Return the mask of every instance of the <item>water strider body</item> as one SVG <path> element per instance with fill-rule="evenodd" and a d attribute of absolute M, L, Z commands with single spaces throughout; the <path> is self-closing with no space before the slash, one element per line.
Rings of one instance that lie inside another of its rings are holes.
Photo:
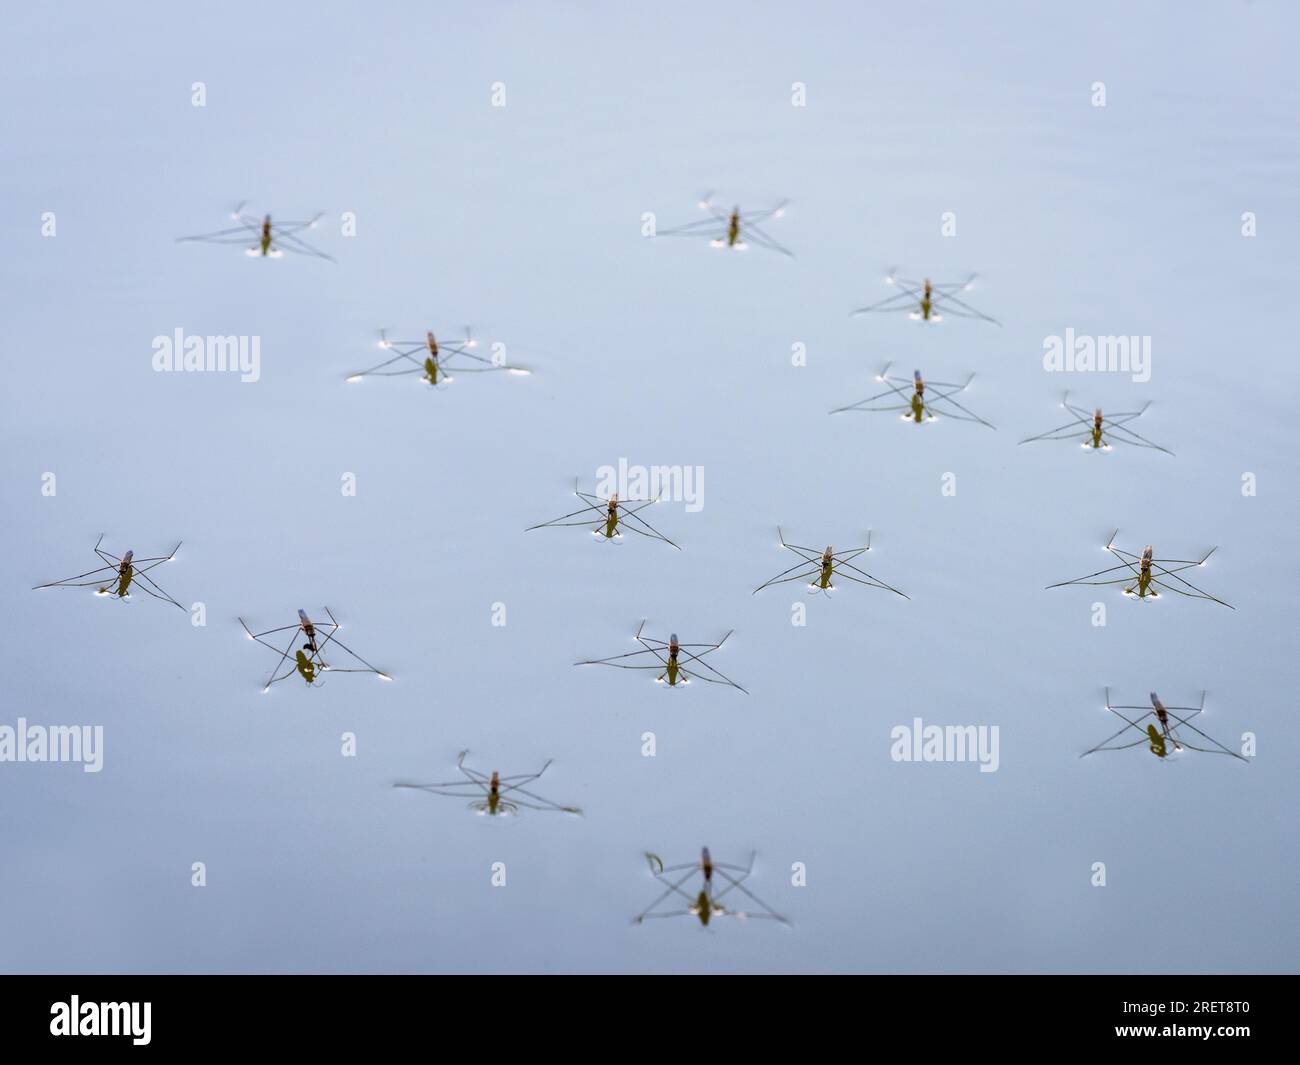
<path fill-rule="evenodd" d="M 925 397 L 925 383 L 919 370 L 914 370 L 913 379 L 913 390 L 910 402 L 912 420 L 919 425 L 922 421 L 923 417 L 927 415 L 931 418 L 936 417 L 926 408 Z"/>
<path fill-rule="evenodd" d="M 95 595 L 126 601 L 130 599 L 133 588 L 143 591 L 152 597 L 184 609 L 182 605 L 160 587 L 148 574 L 159 565 L 173 560 L 182 543 L 178 542 L 169 555 L 135 559 L 133 550 L 127 550 L 123 556 L 119 557 L 100 548 L 105 535 L 101 534 L 93 549 L 104 565 L 85 573 L 61 580 L 39 585 L 35 589 L 54 587 L 95 587 Z"/>
<path fill-rule="evenodd" d="M 1165 757 L 1167 753 L 1164 747 L 1164 740 L 1170 740 L 1173 744 L 1176 751 L 1181 752 L 1184 747 L 1171 735 L 1169 721 L 1169 713 L 1155 692 L 1150 692 L 1149 696 L 1161 729 L 1158 734 L 1154 725 L 1148 725 L 1148 731 L 1152 752 L 1161 757 Z"/>
<path fill-rule="evenodd" d="M 480 814 L 491 816 L 515 815 L 522 808 L 581 814 L 580 808 L 555 803 L 528 790 L 524 786 L 540 778 L 552 763 L 549 759 L 537 773 L 502 776 L 496 769 L 489 775 L 469 768 L 464 763 L 469 750 L 463 750 L 458 754 L 457 767 L 464 779 L 443 783 L 425 784 L 402 782 L 394 784 L 395 788 L 421 790 L 434 794 L 465 798 L 474 797 L 468 807 Z"/>
<path fill-rule="evenodd" d="M 833 572 L 834 562 L 833 545 L 827 545 L 820 560 L 820 569 L 816 581 L 816 588 L 823 591 L 831 589 L 831 577 Z"/>
<path fill-rule="evenodd" d="M 117 586 L 115 592 L 110 592 L 108 588 L 100 588 L 100 594 L 114 594 L 119 598 L 126 598 L 132 581 L 134 577 L 134 569 L 132 564 L 133 550 L 127 550 L 123 556 L 118 566 L 117 579 Z"/>
<path fill-rule="evenodd" d="M 716 862 L 706 845 L 697 861 L 668 866 L 654 853 L 645 854 L 652 875 L 666 888 L 650 905 L 632 920 L 637 924 L 654 918 L 695 917 L 705 929 L 713 919 L 722 917 L 769 919 L 788 925 L 788 919 L 776 913 L 743 884 L 752 874 L 754 857 L 753 853 L 747 866 Z M 758 909 L 731 909 L 723 904 L 723 899 L 736 890 L 750 899 Z M 672 910 L 660 911 L 655 908 L 670 898 L 686 904 Z M 698 888 L 689 891 L 685 885 L 698 873 L 700 880 Z M 717 881 L 725 882 L 720 888 Z"/>
<path fill-rule="evenodd" d="M 1193 724 L 1191 720 L 1204 712 L 1206 693 L 1202 693 L 1199 706 L 1166 706 L 1154 690 L 1149 693 L 1150 706 L 1113 704 L 1107 687 L 1105 709 L 1123 721 L 1124 725 L 1116 732 L 1096 746 L 1082 753 L 1081 757 L 1102 751 L 1119 751 L 1144 746 L 1159 759 L 1167 759 L 1172 751 L 1180 754 L 1186 749 L 1207 753 L 1225 754 L 1244 762 L 1249 760 L 1242 755 L 1228 748 Z M 1203 747 L 1188 741 L 1179 734 L 1178 729 L 1188 729 L 1214 746 Z M 1129 717 L 1133 711 L 1144 711 L 1140 716 Z M 1136 739 L 1127 739 L 1134 731 L 1139 735 Z M 1115 744 L 1122 736 L 1127 742 Z"/>
<path fill-rule="evenodd" d="M 1140 558 L 1136 584 L 1124 589 L 1124 594 L 1129 595 L 1136 593 L 1139 598 L 1144 598 L 1149 594 L 1154 598 L 1158 597 L 1158 593 L 1151 588 L 1152 575 L 1153 545 L 1146 545 Z"/>
<path fill-rule="evenodd" d="M 269 256 L 272 245 L 272 226 L 271 215 L 264 216 L 259 242 L 259 249 L 261 256 L 265 257 Z"/>
<path fill-rule="evenodd" d="M 613 493 L 607 503 L 605 523 L 599 534 L 607 540 L 613 539 L 618 534 L 619 518 L 619 502 L 617 493 Z"/>
<path fill-rule="evenodd" d="M 238 619 L 249 639 L 259 643 L 277 653 L 280 657 L 261 690 L 266 693 L 272 685 L 298 674 L 309 687 L 318 685 L 324 672 L 354 672 L 373 673 L 381 680 L 392 680 L 390 676 L 362 658 L 339 640 L 336 635 L 342 627 L 329 608 L 324 607 L 330 622 L 317 625 L 300 607 L 297 623 L 254 633 L 242 618 Z M 364 667 L 337 667 L 327 662 L 323 654 L 330 645 L 336 647 Z M 291 631 L 288 645 L 282 649 L 269 642 L 265 637 Z M 295 649 L 294 644 L 301 636 L 302 646 Z M 320 628 L 329 629 L 322 636 Z"/>
<path fill-rule="evenodd" d="M 429 384 L 436 387 L 439 382 L 438 377 L 440 369 L 439 362 L 439 350 L 437 341 L 432 331 L 426 331 L 426 340 L 428 351 L 424 361 L 424 374 L 423 379 Z"/>
<path fill-rule="evenodd" d="M 739 241 L 740 233 L 740 224 L 741 216 L 739 208 L 734 207 L 728 219 L 726 238 L 726 243 L 728 247 L 734 248 Z"/>

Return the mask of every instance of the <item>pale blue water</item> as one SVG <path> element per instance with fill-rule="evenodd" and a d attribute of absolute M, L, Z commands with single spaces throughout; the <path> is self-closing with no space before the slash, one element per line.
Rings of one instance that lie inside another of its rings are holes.
<path fill-rule="evenodd" d="M 779 4 L 665 5 L 640 13 L 581 5 L 392 5 L 51 7 L 12 12 L 1 49 L 6 370 L 0 594 L 8 694 L 0 723 L 103 724 L 105 769 L 0 763 L 5 970 L 1202 971 L 1296 968 L 1295 464 L 1292 298 L 1297 279 L 1296 11 L 1264 2 L 1181 5 L 826 7 L 813 16 Z M 522 530 L 574 508 L 571 484 L 619 461 L 704 467 L 704 508 L 657 505 L 652 523 L 683 546 L 596 543 L 581 530 Z M 641 852 L 687 862 L 706 844 L 725 862 L 758 852 L 751 887 L 794 925 L 629 921 L 658 894 Z M 485 373 L 433 394 L 410 380 L 342 382 L 374 358 L 379 327 L 409 336 L 468 323 L 538 371 L 527 380 Z M 1104 685 L 1131 704 L 1153 689 L 1177 705 L 1210 691 L 1204 728 L 1228 744 L 1257 735 L 1254 764 L 1194 754 L 1163 764 L 1141 750 L 1077 758 L 1114 729 L 1101 706 Z M 265 629 L 332 606 L 349 645 L 396 677 L 333 676 L 316 692 L 290 681 L 258 695 L 272 656 L 243 639 L 236 616 Z M 1220 545 L 1195 581 L 1237 609 L 1180 599 L 1144 604 L 1044 585 L 1099 569 L 1113 528 L 1124 547 L 1180 558 Z M 998 427 L 905 425 L 889 416 L 825 413 L 880 389 L 870 377 L 889 360 L 944 381 L 978 373 L 963 401 Z M 456 800 L 391 789 L 394 780 L 451 780 L 460 748 L 479 769 L 529 773 L 553 756 L 538 793 L 586 811 L 489 821 Z M 184 603 L 206 603 L 206 627 L 151 599 L 122 604 L 29 586 L 91 568 L 98 533 L 111 551 L 153 555 L 186 540 L 159 583 Z M 570 665 L 627 648 L 641 617 L 654 635 L 729 642 L 711 660 L 752 694 L 704 685 L 670 692 L 638 674 Z M 797 258 L 640 238 L 644 211 L 666 226 L 692 220 L 703 190 L 750 210 L 792 199 L 770 230 Z M 241 199 L 284 218 L 327 212 L 312 241 L 340 261 L 252 261 L 235 249 L 173 242 L 218 227 Z M 980 271 L 970 302 L 1006 324 L 853 317 L 891 265 L 944 280 Z M 875 530 L 865 568 L 912 598 L 848 586 L 834 600 L 754 587 L 794 562 L 775 542 L 778 522 L 795 543 L 851 548 Z M 1155 404 L 1134 427 L 1178 454 L 1015 443 L 1056 424 L 1065 387 L 1086 407 Z M 1151 336 L 1152 380 L 1044 373 L 1043 339 L 1065 332 Z M 151 371 L 151 340 L 174 332 L 261 337 L 261 381 Z M 1000 766 L 894 763 L 889 730 L 913 720 L 1000 726 Z"/>

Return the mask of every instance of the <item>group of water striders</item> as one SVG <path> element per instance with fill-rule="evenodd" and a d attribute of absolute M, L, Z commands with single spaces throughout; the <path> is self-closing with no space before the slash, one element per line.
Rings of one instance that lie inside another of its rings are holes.
<path fill-rule="evenodd" d="M 753 871 L 753 854 L 745 865 L 715 862 L 706 846 L 697 860 L 666 866 L 656 854 L 646 854 L 651 874 L 665 889 L 634 921 L 688 915 L 706 925 L 715 917 L 764 918 L 789 923 L 744 886 Z M 312 688 L 334 673 L 370 673 L 384 681 L 392 678 L 337 638 L 342 626 L 328 606 L 313 618 L 301 607 L 291 622 L 256 632 L 240 617 L 245 635 L 277 656 L 261 690 L 296 677 Z M 508 362 L 501 354 L 480 355 L 472 332 L 448 341 L 429 329 L 422 340 L 392 340 L 381 330 L 379 345 L 389 357 L 346 378 L 351 383 L 371 377 L 409 376 L 441 391 L 460 373 L 504 372 L 524 377 L 533 371 Z M 1147 704 L 1112 704 L 1107 688 L 1105 709 L 1124 723 L 1116 733 L 1081 755 L 1144 747 L 1159 759 L 1188 750 L 1246 759 L 1200 730 L 1192 721 L 1204 711 L 1204 694 L 1197 706 L 1168 706 L 1152 691 Z M 1186 571 L 1205 566 L 1214 548 L 1193 559 L 1157 557 L 1151 544 L 1136 552 L 1116 545 L 1117 530 L 1104 547 L 1116 564 L 1096 572 L 1047 586 L 1107 586 L 1140 603 L 1158 599 L 1165 593 L 1230 607 L 1225 601 L 1188 582 Z M 637 650 L 578 662 L 646 674 L 666 689 L 682 689 L 697 681 L 748 693 L 707 659 L 722 649 L 731 632 L 710 643 L 649 636 L 643 620 L 633 636 Z M 973 375 L 958 383 L 927 380 L 918 369 L 909 377 L 891 374 L 888 364 L 877 377 L 884 391 L 831 412 L 895 413 L 906 423 L 921 425 L 945 419 L 995 428 L 956 398 L 969 388 Z M 440 783 L 397 783 L 394 787 L 471 800 L 470 809 L 490 817 L 517 814 L 524 809 L 579 814 L 578 808 L 553 802 L 530 790 L 551 763 L 532 773 L 507 775 L 470 768 L 463 750 L 455 763 L 460 778 Z M 906 594 L 857 564 L 871 549 L 870 531 L 863 546 L 823 550 L 789 542 L 778 527 L 779 544 L 799 561 L 757 586 L 753 593 L 792 583 L 824 597 L 852 584 L 907 598 Z M 615 490 L 603 495 L 573 487 L 578 509 L 525 529 L 578 528 L 602 543 L 621 543 L 624 534 L 681 549 L 643 516 L 660 499 L 621 499 Z M 119 556 L 104 549 L 102 534 L 92 549 L 102 565 L 87 572 L 36 586 L 90 588 L 100 597 L 129 602 L 133 591 L 185 610 L 152 576 L 157 568 L 175 559 L 180 542 L 165 555 L 137 558 L 131 549 Z M 961 297 L 972 289 L 974 274 L 954 283 L 908 279 L 891 270 L 885 279 L 895 293 L 852 314 L 902 314 L 931 325 L 950 317 L 1000 325 Z M 705 218 L 654 234 L 706 240 L 712 248 L 742 252 L 753 246 L 793 258 L 793 254 L 770 235 L 767 226 L 785 214 L 786 201 L 758 212 L 719 209 L 709 195 L 699 202 Z M 322 216 L 288 223 L 247 215 L 239 205 L 230 228 L 180 239 L 239 247 L 254 258 L 279 259 L 287 253 L 336 261 L 303 238 Z M 1116 443 L 1173 454 L 1129 427 L 1148 407 L 1108 414 L 1071 403 L 1068 393 L 1061 402 L 1069 421 L 1021 442 L 1076 440 L 1085 451 L 1109 452 Z"/>

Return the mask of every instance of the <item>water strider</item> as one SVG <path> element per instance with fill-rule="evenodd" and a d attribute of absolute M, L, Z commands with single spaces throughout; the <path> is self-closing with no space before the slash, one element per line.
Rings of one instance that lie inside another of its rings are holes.
<path fill-rule="evenodd" d="M 540 778 L 553 761 L 548 759 L 536 773 L 502 776 L 495 770 L 489 775 L 464 765 L 468 750 L 463 750 L 458 754 L 457 767 L 465 779 L 450 782 L 428 784 L 401 782 L 393 784 L 395 788 L 421 790 L 434 794 L 474 799 L 468 807 L 480 814 L 491 816 L 515 815 L 520 807 L 536 810 L 549 810 L 579 815 L 583 812 L 577 807 L 561 805 L 527 790 L 524 786 Z M 525 796 L 529 802 L 518 796 Z"/>
<path fill-rule="evenodd" d="M 633 638 L 643 646 L 640 650 L 596 660 L 583 660 L 574 665 L 605 665 L 627 670 L 651 670 L 658 674 L 655 678 L 656 683 L 664 683 L 671 687 L 686 686 L 693 680 L 726 685 L 748 694 L 742 686 L 731 680 L 702 659 L 706 656 L 718 650 L 732 634 L 730 630 L 715 644 L 679 642 L 676 633 L 671 634 L 668 641 L 641 636 L 646 621 L 642 620 Z M 646 656 L 650 658 L 650 662 L 634 661 Z"/>
<path fill-rule="evenodd" d="M 318 625 L 311 620 L 303 609 L 298 609 L 298 623 L 254 633 L 242 618 L 238 619 L 249 639 L 259 643 L 277 653 L 280 657 L 262 689 L 265 694 L 273 684 L 298 674 L 310 688 L 321 681 L 320 673 L 353 672 L 374 673 L 382 680 L 392 680 L 390 676 L 369 663 L 337 639 L 336 634 L 342 627 L 329 608 L 324 607 L 329 622 Z M 340 649 L 365 668 L 333 666 L 325 660 L 324 650 L 331 645 Z M 294 633 L 283 650 L 263 638 L 288 631 Z M 296 650 L 294 644 L 301 634 L 303 642 Z M 329 629 L 322 637 L 321 629 Z"/>
<path fill-rule="evenodd" d="M 921 424 L 936 421 L 940 417 L 973 422 L 995 430 L 992 424 L 975 414 L 952 397 L 966 390 L 975 376 L 972 372 L 962 384 L 926 381 L 919 370 L 914 371 L 912 379 L 888 374 L 892 363 L 885 366 L 877 376 L 877 380 L 887 384 L 888 390 L 846 406 L 830 410 L 831 414 L 850 412 L 900 412 L 901 420 Z M 883 400 L 893 400 L 882 405 L 874 405 Z"/>
<path fill-rule="evenodd" d="M 946 313 L 957 317 L 978 319 L 1000 326 L 1000 322 L 957 298 L 956 294 L 970 290 L 977 275 L 971 274 L 962 282 L 932 283 L 928 278 L 918 281 L 900 277 L 892 268 L 885 279 L 886 283 L 899 289 L 896 294 L 877 303 L 855 309 L 852 314 L 908 312 L 910 319 L 930 322 L 940 322 Z"/>
<path fill-rule="evenodd" d="M 760 585 L 752 594 L 774 585 L 796 581 L 809 581 L 808 588 L 811 593 L 827 593 L 836 589 L 832 578 L 840 578 L 889 591 L 905 598 L 911 598 L 852 564 L 853 560 L 871 550 L 871 534 L 869 530 L 865 546 L 838 553 L 829 545 L 822 551 L 785 542 L 782 530 L 778 525 L 778 535 L 781 547 L 798 555 L 802 561 Z"/>
<path fill-rule="evenodd" d="M 368 369 L 350 375 L 345 379 L 351 384 L 370 376 L 405 376 L 419 374 L 424 382 L 433 387 L 443 387 L 454 380 L 449 371 L 454 368 L 457 373 L 495 372 L 504 371 L 516 376 L 528 376 L 532 372 L 525 367 L 508 365 L 474 353 L 471 349 L 478 345 L 467 326 L 464 339 L 452 341 L 439 341 L 433 331 L 427 331 L 424 340 L 392 341 L 382 329 L 379 348 L 396 352 L 392 357 Z M 388 370 L 395 363 L 407 363 L 408 367 Z"/>
<path fill-rule="evenodd" d="M 1104 549 L 1120 558 L 1120 564 L 1078 578 L 1049 585 L 1048 589 L 1073 585 L 1121 585 L 1124 596 L 1135 596 L 1140 600 L 1159 598 L 1161 589 L 1192 598 L 1203 599 L 1234 609 L 1230 604 L 1196 587 L 1178 574 L 1188 569 L 1202 567 L 1217 548 L 1210 548 L 1199 560 L 1155 559 L 1152 546 L 1147 544 L 1140 556 L 1120 548 L 1113 543 L 1118 530 L 1114 531 Z M 1109 577 L 1114 573 L 1120 573 L 1119 577 Z"/>
<path fill-rule="evenodd" d="M 1146 744 L 1152 754 L 1161 759 L 1168 757 L 1171 748 L 1180 754 L 1185 748 L 1204 753 L 1222 753 L 1247 763 L 1245 756 L 1231 750 L 1192 724 L 1190 719 L 1204 713 L 1206 693 L 1202 693 L 1199 706 L 1165 706 L 1155 692 L 1149 692 L 1151 706 L 1137 705 L 1112 705 L 1109 688 L 1106 688 L 1106 710 L 1126 722 L 1122 728 L 1096 746 L 1083 753 L 1080 758 L 1101 751 L 1125 750 Z M 1188 729 L 1215 746 L 1208 748 L 1195 745 L 1178 735 L 1179 727 Z M 1140 734 L 1138 739 L 1112 746 L 1114 740 L 1126 736 L 1131 730 Z M 1130 718 L 1127 712 L 1144 711 L 1141 716 Z M 1143 723 L 1149 717 L 1154 719 L 1144 727 Z"/>
<path fill-rule="evenodd" d="M 1062 399 L 1062 407 L 1069 412 L 1073 420 L 1065 425 L 1022 440 L 1020 444 L 1048 440 L 1080 440 L 1083 450 L 1110 451 L 1114 442 L 1156 450 L 1172 456 L 1172 451 L 1147 439 L 1127 427 L 1127 423 L 1141 417 L 1151 405 L 1150 400 L 1136 411 L 1105 414 L 1099 406 L 1089 415 L 1086 410 L 1070 404 L 1068 391 Z"/>
<path fill-rule="evenodd" d="M 178 542 L 168 555 L 136 559 L 132 550 L 119 557 L 100 548 L 105 534 L 101 534 L 93 550 L 105 565 L 82 574 L 36 586 L 33 590 L 52 587 L 95 587 L 97 596 L 111 597 L 124 601 L 129 600 L 132 586 L 147 594 L 184 610 L 183 606 L 159 586 L 147 573 L 163 563 L 173 560 L 182 543 Z"/>
<path fill-rule="evenodd" d="M 729 213 L 717 207 L 712 201 L 710 192 L 698 204 L 710 217 L 658 232 L 655 236 L 682 236 L 693 237 L 708 236 L 711 247 L 745 252 L 751 243 L 792 258 L 794 254 L 760 228 L 758 224 L 782 217 L 788 201 L 782 201 L 770 209 L 746 214 L 736 207 Z"/>
<path fill-rule="evenodd" d="M 261 221 L 242 212 L 243 203 L 230 216 L 240 225 L 210 233 L 178 238 L 178 242 L 199 242 L 215 244 L 245 245 L 247 256 L 279 259 L 287 251 L 335 262 L 333 257 L 317 249 L 297 235 L 303 231 L 313 229 L 323 215 L 318 214 L 304 221 L 273 222 L 270 214 L 265 215 Z M 255 244 L 248 245 L 249 237 L 255 238 Z"/>
<path fill-rule="evenodd" d="M 621 542 L 624 530 L 666 543 L 680 550 L 679 545 L 661 533 L 639 516 L 640 512 L 656 503 L 659 499 L 622 501 L 615 492 L 607 499 L 579 490 L 576 479 L 573 492 L 584 504 L 583 508 L 551 520 L 529 527 L 525 531 L 551 527 L 582 527 L 590 529 L 592 535 L 606 542 Z"/>
<path fill-rule="evenodd" d="M 657 855 L 649 852 L 645 854 L 652 875 L 666 888 L 650 905 L 632 920 L 636 925 L 655 918 L 695 917 L 705 928 L 714 918 L 727 917 L 742 919 L 771 919 L 786 925 L 791 924 L 787 918 L 776 913 L 743 884 L 751 876 L 755 854 L 751 854 L 748 866 L 743 866 L 713 861 L 708 847 L 703 847 L 699 860 L 666 867 Z M 723 905 L 722 900 L 734 891 L 742 892 L 758 909 L 731 909 Z M 669 899 L 686 904 L 670 910 L 658 911 L 657 907 Z M 685 886 L 697 873 L 700 878 L 698 889 L 687 890 Z M 719 888 L 715 876 L 726 884 Z"/>

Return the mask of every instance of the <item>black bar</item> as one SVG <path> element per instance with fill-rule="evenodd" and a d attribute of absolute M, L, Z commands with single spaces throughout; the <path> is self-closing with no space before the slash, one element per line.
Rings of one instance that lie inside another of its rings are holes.
<path fill-rule="evenodd" d="M 913 1046 L 927 1057 L 937 1048 L 971 1051 L 1017 1049 L 1066 1052 L 1095 1048 L 1201 1048 L 1223 1056 L 1292 1043 L 1295 977 L 1237 976 L 863 976 L 838 979 L 698 976 L 695 983 L 552 976 L 543 981 L 521 976 L 49 976 L 0 978 L 0 1026 L 7 1059 L 15 1048 L 37 1053 L 72 1047 L 95 1053 L 113 1042 L 132 1051 L 153 1047 L 166 1053 L 278 1048 L 337 1052 L 416 1043 L 431 1058 L 456 1052 L 441 1036 L 458 1031 L 495 1056 L 515 1041 L 543 1050 L 547 1031 L 567 1042 L 573 1026 L 628 1027 L 628 1038 L 646 1047 L 681 1039 L 686 1026 L 704 1025 L 732 1051 L 780 1031 L 809 1040 L 808 1051 L 836 1032 L 851 1035 L 856 1048 Z M 100 1003 L 137 1003 L 136 1021 L 144 1021 L 143 1003 L 149 1003 L 147 1045 L 135 1035 L 53 1035 L 50 1024 L 67 1013 L 75 994 L 83 1023 L 126 1014 L 98 1009 Z"/>

